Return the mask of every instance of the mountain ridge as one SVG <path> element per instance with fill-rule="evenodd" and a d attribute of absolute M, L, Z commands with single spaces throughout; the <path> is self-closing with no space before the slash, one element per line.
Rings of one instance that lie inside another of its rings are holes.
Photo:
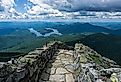
<path fill-rule="evenodd" d="M 120 77 L 121 71 L 121 67 L 118 65 L 113 61 L 102 56 L 87 46 L 85 46 L 81 43 L 76 43 L 74 47 L 69 46 L 59 41 L 55 41 L 45 45 L 41 48 L 37 48 L 36 50 L 30 52 L 26 55 L 22 57 L 20 57 L 14 60 L 13 59 L 7 63 L 0 63 L 0 81 L 9 82 L 51 82 L 73 82 L 78 81 L 85 82 L 83 81 L 92 82 L 99 82 L 99 80 L 103 82 L 110 82 L 109 81 L 112 73 L 116 73 L 119 81 L 121 80 L 121 75 Z M 104 80 L 105 77 L 105 81 Z"/>
<path fill-rule="evenodd" d="M 106 27 L 94 25 L 89 23 L 81 23 L 77 22 L 79 23 L 74 23 L 66 25 L 62 25 L 58 26 L 61 27 L 56 29 L 59 29 L 60 32 L 64 34 L 65 33 L 70 33 L 68 32 L 73 33 L 81 33 L 86 32 L 99 33 L 103 32 L 117 35 L 121 36 L 121 30 L 120 29 L 116 30 L 106 28 Z M 71 29 L 70 30 L 70 28 L 71 28 Z M 77 29 L 78 29 L 78 30 L 77 31 Z"/>

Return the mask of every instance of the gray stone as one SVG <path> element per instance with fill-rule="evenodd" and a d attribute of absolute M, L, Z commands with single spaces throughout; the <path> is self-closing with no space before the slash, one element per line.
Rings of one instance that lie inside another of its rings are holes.
<path fill-rule="evenodd" d="M 65 75 L 51 75 L 49 81 L 54 82 L 65 82 Z"/>
<path fill-rule="evenodd" d="M 41 80 L 46 81 L 50 80 L 49 79 L 49 77 L 50 75 L 46 73 L 42 73 L 41 78 Z"/>
<path fill-rule="evenodd" d="M 56 74 L 61 74 L 59 75 L 64 74 L 70 73 L 65 69 L 63 68 L 57 68 L 56 70 Z"/>
<path fill-rule="evenodd" d="M 96 82 L 95 79 L 97 79 L 97 82 L 99 81 L 101 82 L 102 80 L 102 78 L 105 78 L 106 80 L 110 80 L 111 79 L 107 79 L 112 72 L 113 73 L 116 73 L 116 75 L 120 82 L 121 78 L 121 69 L 119 65 L 118 65 L 113 61 L 107 58 L 104 58 L 99 54 L 93 50 L 88 47 L 89 46 L 85 46 L 82 44 L 76 44 L 75 46 L 75 50 L 69 48 L 69 47 L 62 43 L 58 42 L 52 42 L 52 43 L 43 48 L 35 50 L 29 53 L 29 54 L 22 57 L 20 57 L 17 59 L 15 59 L 16 63 L 14 64 L 7 62 L 9 63 L 0 63 L 0 82 L 1 82 L 5 79 L 7 80 L 3 82 L 38 82 L 39 79 L 39 82 L 80 82 Z M 95 62 L 93 58 L 89 57 L 92 56 L 96 56 L 100 58 L 99 60 L 101 60 L 101 65 Z M 105 66 L 108 69 L 104 69 Z M 101 74 L 104 74 L 105 76 L 103 77 L 103 75 Z M 106 76 L 107 75 L 108 73 L 108 76 Z"/>
<path fill-rule="evenodd" d="M 71 74 L 66 74 L 66 82 L 75 82 L 74 79 L 73 75 Z"/>
<path fill-rule="evenodd" d="M 74 66 L 70 64 L 68 65 L 67 66 L 66 64 L 65 69 L 72 73 L 74 73 Z"/>

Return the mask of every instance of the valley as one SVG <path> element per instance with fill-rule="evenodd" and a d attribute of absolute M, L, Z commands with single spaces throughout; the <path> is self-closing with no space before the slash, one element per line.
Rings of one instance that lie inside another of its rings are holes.
<path fill-rule="evenodd" d="M 121 33 L 120 29 L 114 30 L 115 29 L 110 29 L 100 26 L 93 25 L 89 23 L 60 23 L 62 22 L 55 23 L 47 22 L 41 23 L 37 22 L 33 22 L 33 23 L 22 23 L 21 28 L 19 25 L 21 24 L 14 25 L 13 23 L 14 29 L 11 24 L 12 23 L 8 24 L 8 28 L 5 28 L 4 26 L 4 31 L 0 29 L 0 31 L 2 31 L 0 35 L 0 52 L 19 52 L 25 54 L 32 50 L 33 50 L 36 48 L 41 47 L 45 44 L 51 41 L 58 40 L 63 42 L 71 46 L 74 46 L 75 43 L 80 41 L 81 42 L 85 45 L 89 46 L 90 47 L 96 51 L 104 56 L 114 60 L 119 63 L 121 62 L 121 54 L 120 50 L 121 46 Z M 10 57 L 15 57 L 12 55 L 11 54 L 9 58 L 5 53 L 4 58 L 10 59 Z M 0 61 L 4 60 L 3 59 L 2 55 L 0 55 Z M 34 27 L 29 27 L 32 26 Z M 28 26 L 26 25 L 28 24 Z M 1 25 L 0 27 L 2 27 Z M 21 55 L 20 53 L 19 55 Z"/>

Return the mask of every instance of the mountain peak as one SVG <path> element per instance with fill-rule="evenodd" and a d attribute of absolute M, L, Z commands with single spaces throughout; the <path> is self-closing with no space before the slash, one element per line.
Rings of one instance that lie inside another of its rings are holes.
<path fill-rule="evenodd" d="M 113 61 L 107 58 L 103 57 L 95 51 L 87 46 L 84 45 L 80 43 L 76 43 L 74 47 L 69 46 L 64 44 L 64 43 L 57 41 L 44 45 L 42 48 L 38 48 L 35 50 L 30 52 L 26 55 L 24 57 L 20 57 L 14 60 L 13 59 L 10 61 L 6 63 L 1 63 L 0 68 L 0 82 L 4 81 L 5 82 L 47 82 L 77 82 L 75 81 L 82 82 L 86 81 L 89 82 L 99 82 L 99 80 L 103 82 L 105 82 L 104 79 L 106 80 L 110 80 L 111 75 L 115 73 L 116 76 L 117 74 L 118 79 L 121 80 L 121 75 L 120 77 L 121 71 L 121 69 L 119 65 L 118 65 Z"/>

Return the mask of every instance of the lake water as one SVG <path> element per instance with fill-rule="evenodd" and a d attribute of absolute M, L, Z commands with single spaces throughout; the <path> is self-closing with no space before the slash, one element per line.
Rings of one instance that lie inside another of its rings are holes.
<path fill-rule="evenodd" d="M 56 29 L 54 29 L 54 27 L 58 28 L 57 25 L 70 24 L 67 22 L 41 22 L 43 21 L 39 22 L 41 21 L 37 21 L 35 22 L 0 22 L 0 35 L 4 35 L 9 34 L 15 31 L 20 30 L 27 30 L 32 33 L 36 35 L 37 36 L 42 36 L 46 37 L 52 35 L 52 34 L 63 35 Z M 91 24 L 104 27 L 107 28 L 115 30 L 120 29 L 121 29 L 121 22 L 93 22 L 89 23 Z M 49 30 L 53 31 L 45 34 L 44 35 L 39 32 L 39 31 L 43 29 L 48 30 Z M 47 29 L 48 28 L 50 29 Z"/>
<path fill-rule="evenodd" d="M 57 25 L 61 24 L 63 23 L 57 22 L 53 23 L 55 22 L 39 22 L 35 21 L 37 22 L 0 22 L 0 35 L 4 35 L 11 34 L 11 33 L 16 31 L 19 30 L 27 30 L 33 34 L 35 34 L 37 37 L 42 36 L 46 37 L 54 34 L 59 35 L 63 35 L 56 29 L 51 28 L 54 27 Z M 43 35 L 44 34 L 40 34 L 42 33 L 37 31 L 43 30 L 44 28 L 47 32 L 47 30 L 51 30 L 52 32 L 47 33 Z"/>

